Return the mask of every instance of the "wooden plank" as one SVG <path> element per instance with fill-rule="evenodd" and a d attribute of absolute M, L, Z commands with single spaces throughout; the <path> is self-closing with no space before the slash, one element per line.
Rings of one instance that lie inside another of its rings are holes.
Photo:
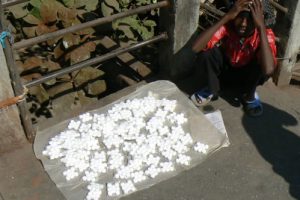
<path fill-rule="evenodd" d="M 300 70 L 300 63 L 298 63 L 300 62 L 296 63 L 294 67 L 293 66 L 293 71 L 295 71 Z"/>
<path fill-rule="evenodd" d="M 299 77 L 300 77 L 300 72 L 294 72 L 293 71 L 292 76 Z"/>

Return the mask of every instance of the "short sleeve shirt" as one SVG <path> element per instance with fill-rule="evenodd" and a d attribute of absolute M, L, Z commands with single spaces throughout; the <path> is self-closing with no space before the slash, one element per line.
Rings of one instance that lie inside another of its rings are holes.
<path fill-rule="evenodd" d="M 235 33 L 229 30 L 226 26 L 222 26 L 212 37 L 205 48 L 208 49 L 212 48 L 222 39 L 222 46 L 225 51 L 225 53 L 230 62 L 233 67 L 242 67 L 246 65 L 251 62 L 254 58 L 259 56 L 256 53 L 259 47 L 260 41 L 259 34 L 256 28 L 254 32 L 251 36 L 246 38 L 242 38 Z M 275 64 L 277 64 L 276 55 L 277 51 L 275 41 L 275 35 L 271 29 L 266 29 L 267 38 L 270 46 Z"/>

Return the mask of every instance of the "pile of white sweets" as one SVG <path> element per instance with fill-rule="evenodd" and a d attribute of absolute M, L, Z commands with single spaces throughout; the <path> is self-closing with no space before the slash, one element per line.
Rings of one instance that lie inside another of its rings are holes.
<path fill-rule="evenodd" d="M 105 197 L 106 193 L 109 197 L 115 197 L 136 191 L 136 185 L 161 174 L 174 171 L 177 165 L 190 165 L 191 158 L 187 153 L 192 149 L 200 153 L 206 154 L 209 147 L 199 142 L 195 143 L 189 133 L 185 133 L 184 129 L 187 119 L 183 113 L 176 113 L 175 110 L 177 104 L 177 100 L 158 99 L 150 92 L 146 97 L 138 99 L 129 100 L 116 104 L 105 114 L 94 114 L 86 113 L 79 116 L 79 119 L 70 121 L 67 129 L 51 139 L 43 154 L 47 156 L 51 159 L 60 159 L 67 169 L 63 173 L 67 181 L 76 178 L 89 183 L 88 188 L 87 200 L 97 200 Z M 103 183 L 100 178 L 106 174 L 114 174 L 111 178 L 111 182 Z M 103 192 L 106 185 L 107 193 Z"/>

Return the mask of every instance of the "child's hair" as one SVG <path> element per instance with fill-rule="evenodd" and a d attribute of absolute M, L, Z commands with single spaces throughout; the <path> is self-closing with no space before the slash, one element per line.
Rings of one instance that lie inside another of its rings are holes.
<path fill-rule="evenodd" d="M 276 15 L 274 7 L 269 3 L 269 0 L 262 0 L 262 2 L 264 14 L 265 23 L 266 27 L 271 27 L 275 25 L 276 21 Z M 236 0 L 228 0 L 228 5 L 226 6 L 228 10 L 234 5 L 235 1 Z"/>

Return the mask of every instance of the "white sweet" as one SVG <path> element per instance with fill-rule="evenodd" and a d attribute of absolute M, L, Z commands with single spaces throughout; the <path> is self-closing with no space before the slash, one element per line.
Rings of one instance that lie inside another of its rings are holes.
<path fill-rule="evenodd" d="M 102 190 L 104 189 L 104 186 L 100 184 L 92 182 L 91 184 L 87 186 L 87 188 L 89 191 L 86 197 L 86 200 L 99 200 L 102 194 Z"/>
<path fill-rule="evenodd" d="M 138 183 L 146 180 L 147 178 L 144 173 L 143 171 L 138 171 L 132 174 L 133 178 L 133 182 L 136 183 Z"/>
<path fill-rule="evenodd" d="M 162 170 L 158 167 L 154 165 L 151 165 L 145 172 L 145 174 L 151 177 L 151 178 L 155 178 L 161 171 Z"/>
<path fill-rule="evenodd" d="M 120 183 L 118 182 L 114 182 L 116 183 L 107 183 L 107 192 L 108 196 L 112 197 L 115 196 L 119 196 L 121 193 L 120 187 Z"/>
<path fill-rule="evenodd" d="M 209 147 L 209 146 L 200 142 L 197 142 L 194 146 L 194 150 L 200 153 L 207 154 L 208 152 L 207 151 Z"/>
<path fill-rule="evenodd" d="M 136 189 L 132 181 L 130 179 L 129 181 L 122 183 L 121 182 L 121 187 L 124 193 L 124 194 L 128 194 L 128 193 L 136 191 Z"/>
<path fill-rule="evenodd" d="M 177 164 L 182 165 L 190 165 L 191 157 L 186 155 L 191 149 L 206 154 L 208 151 L 208 146 L 198 142 L 193 146 L 194 141 L 190 134 L 185 132 L 184 128 L 187 118 L 184 113 L 176 113 L 177 101 L 173 100 L 163 99 L 159 100 L 156 95 L 150 92 L 148 96 L 138 99 L 127 100 L 114 105 L 104 114 L 83 113 L 77 119 L 71 120 L 66 130 L 51 139 L 42 154 L 52 159 L 59 159 L 65 165 L 66 169 L 63 173 L 67 181 L 77 178 L 89 183 L 86 199 L 91 200 L 100 199 L 103 194 L 103 190 L 104 186 L 98 183 L 104 177 L 106 173 L 113 176 L 113 182 L 106 183 L 107 195 L 111 197 L 121 196 L 122 192 L 126 194 L 136 191 L 135 184 L 145 181 L 149 178 L 155 178 L 161 174 L 174 171 Z"/>
<path fill-rule="evenodd" d="M 174 162 L 163 162 L 161 163 L 160 164 L 162 173 L 163 172 L 170 172 L 175 170 L 173 163 Z"/>
<path fill-rule="evenodd" d="M 191 157 L 183 154 L 179 154 L 177 159 L 176 160 L 177 163 L 183 165 L 190 165 Z"/>

